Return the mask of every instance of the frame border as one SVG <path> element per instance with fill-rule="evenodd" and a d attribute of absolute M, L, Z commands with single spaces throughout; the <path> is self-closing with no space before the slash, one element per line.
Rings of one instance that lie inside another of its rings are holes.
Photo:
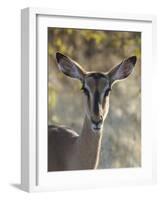
<path fill-rule="evenodd" d="M 79 18 L 93 18 L 118 20 L 135 21 L 152 22 L 152 37 L 153 53 L 152 57 L 154 62 L 156 59 L 156 17 L 153 15 L 123 14 L 113 13 L 81 11 L 58 10 L 39 8 L 26 8 L 21 10 L 21 189 L 30 192 L 37 191 L 41 191 L 45 189 L 40 188 L 37 182 L 38 175 L 37 170 L 37 134 L 36 120 L 37 120 L 37 82 L 37 68 L 36 64 L 37 56 L 36 44 L 37 38 L 36 34 L 37 20 L 36 22 L 37 15 L 54 16 L 63 16 Z M 153 143 L 153 181 L 156 182 L 156 149 L 154 149 L 155 145 Z M 51 188 L 44 188 L 46 189 L 51 191 Z"/>

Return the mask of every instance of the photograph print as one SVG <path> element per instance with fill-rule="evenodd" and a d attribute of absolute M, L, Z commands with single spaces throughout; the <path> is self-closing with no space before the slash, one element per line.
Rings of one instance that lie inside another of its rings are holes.
<path fill-rule="evenodd" d="M 103 30 L 81 29 L 61 28 L 49 27 L 48 30 L 48 122 L 48 172 L 56 171 L 105 169 L 120 168 L 136 168 L 141 167 L 141 32 L 119 31 Z"/>

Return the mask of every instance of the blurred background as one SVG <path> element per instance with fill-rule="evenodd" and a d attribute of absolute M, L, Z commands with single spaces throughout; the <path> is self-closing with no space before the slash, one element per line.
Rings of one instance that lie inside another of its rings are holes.
<path fill-rule="evenodd" d="M 138 59 L 134 72 L 124 81 L 116 83 L 113 88 L 110 97 L 110 106 L 109 113 L 105 121 L 103 133 L 102 147 L 101 151 L 99 168 L 116 168 L 141 167 L 141 65 L 141 33 L 137 32 L 111 31 L 87 30 L 83 30 L 63 28 L 48 28 L 48 124 L 63 124 L 75 130 L 80 134 L 82 129 L 84 116 L 83 95 L 80 90 L 81 84 L 78 80 L 72 79 L 66 76 L 58 70 L 55 58 L 55 53 L 58 51 L 72 58 L 88 71 L 101 71 L 105 72 L 110 70 L 114 66 L 120 63 L 124 58 L 136 55 Z"/>

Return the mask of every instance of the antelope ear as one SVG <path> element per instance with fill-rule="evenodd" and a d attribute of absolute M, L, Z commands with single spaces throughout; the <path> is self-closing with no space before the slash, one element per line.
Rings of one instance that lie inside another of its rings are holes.
<path fill-rule="evenodd" d="M 86 73 L 84 69 L 77 63 L 70 58 L 58 52 L 56 54 L 56 59 L 58 64 L 59 70 L 63 72 L 66 75 L 72 78 L 74 78 L 78 79 L 82 81 L 84 80 L 85 73 Z"/>
<path fill-rule="evenodd" d="M 110 77 L 111 84 L 115 81 L 124 79 L 126 78 L 131 74 L 136 63 L 137 57 L 135 56 L 131 56 L 133 57 L 130 57 L 124 60 L 118 65 L 111 70 L 108 74 L 109 79 Z"/>

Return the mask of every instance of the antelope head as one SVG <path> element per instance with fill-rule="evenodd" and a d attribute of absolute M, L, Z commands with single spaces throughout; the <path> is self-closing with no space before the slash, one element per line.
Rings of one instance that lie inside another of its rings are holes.
<path fill-rule="evenodd" d="M 82 89 L 84 94 L 85 102 L 85 111 L 87 116 L 90 123 L 90 126 L 93 132 L 99 133 L 102 130 L 104 121 L 108 113 L 109 109 L 109 98 L 112 86 L 116 81 L 122 80 L 126 78 L 130 75 L 133 70 L 137 58 L 134 56 L 128 58 L 124 60 L 110 71 L 108 72 L 88 72 L 84 70 L 81 66 L 70 58 L 58 52 L 56 54 L 56 59 L 58 64 L 59 70 L 63 72 L 66 75 L 72 78 L 78 79 L 81 81 L 82 85 Z"/>

